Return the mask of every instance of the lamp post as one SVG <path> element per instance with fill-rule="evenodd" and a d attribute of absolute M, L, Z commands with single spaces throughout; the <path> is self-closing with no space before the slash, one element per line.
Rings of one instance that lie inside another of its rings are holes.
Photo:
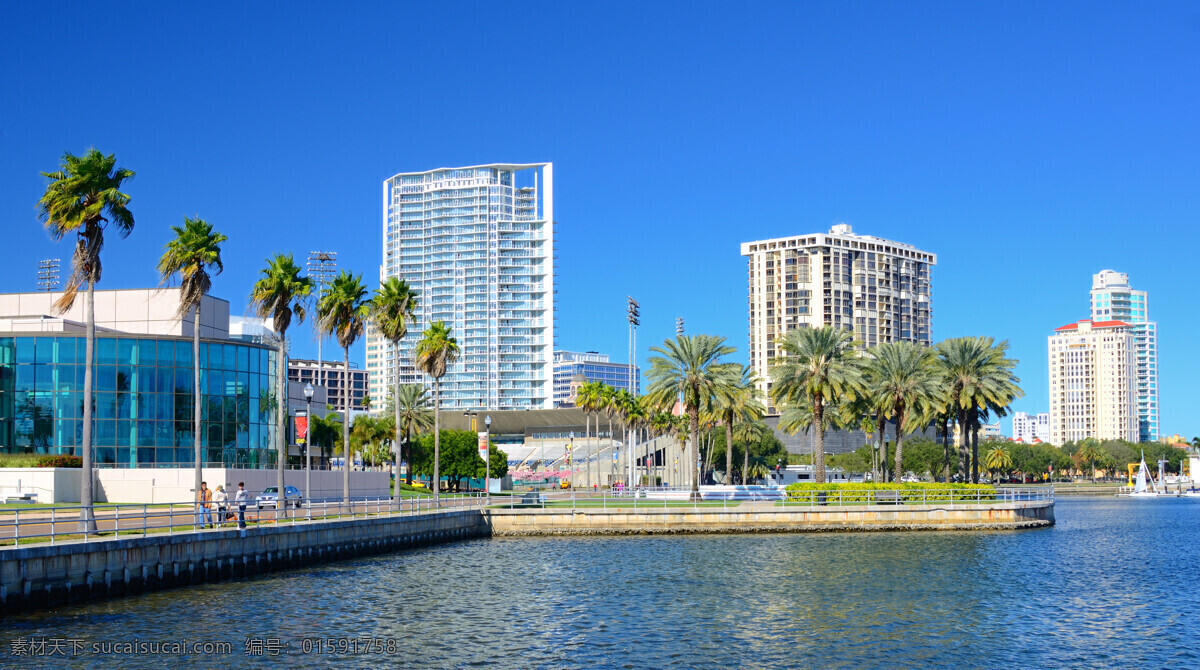
<path fill-rule="evenodd" d="M 308 382 L 304 389 L 304 393 L 306 401 L 305 461 L 305 490 L 304 495 L 306 506 L 306 517 L 311 521 L 311 508 L 312 504 L 311 493 L 311 459 L 312 437 L 312 424 L 311 405 L 315 390 L 312 384 Z"/>
<path fill-rule="evenodd" d="M 573 455 L 573 448 L 574 432 L 570 430 L 569 434 L 569 438 L 568 453 Z M 574 464 L 572 467 L 572 488 L 574 488 Z M 585 475 L 585 488 L 588 484 L 586 480 L 588 475 Z"/>
<path fill-rule="evenodd" d="M 484 483 L 485 493 L 485 499 L 490 503 L 490 427 L 492 420 L 489 413 L 484 419 L 486 436 L 485 441 L 488 451 L 485 460 L 485 479 Z"/>

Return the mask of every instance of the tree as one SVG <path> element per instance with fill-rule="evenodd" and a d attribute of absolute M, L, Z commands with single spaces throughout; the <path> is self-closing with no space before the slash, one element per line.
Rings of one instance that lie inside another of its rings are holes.
<path fill-rule="evenodd" d="M 328 289 L 320 298 L 317 310 L 319 331 L 322 336 L 334 336 L 344 351 L 344 365 L 349 375 L 349 349 L 365 331 L 366 323 L 370 318 L 373 307 L 371 299 L 367 297 L 368 291 L 360 276 L 343 270 L 330 284 Z M 349 420 L 343 423 L 343 442 L 345 450 L 345 469 L 343 473 L 343 499 L 348 501 L 350 497 L 350 471 L 352 459 L 349 448 Z M 350 392 L 343 394 L 346 418 L 350 416 Z"/>
<path fill-rule="evenodd" d="M 39 216 L 50 236 L 58 242 L 71 233 L 77 237 L 71 263 L 71 271 L 61 296 L 53 305 L 60 315 L 71 308 L 81 286 L 86 290 L 85 315 L 85 364 L 83 388 L 81 451 L 83 472 L 80 491 L 81 519 L 85 532 L 96 532 L 93 507 L 92 476 L 93 467 L 92 436 L 94 398 L 93 391 L 93 375 L 95 340 L 94 289 L 102 274 L 100 252 L 103 247 L 105 230 L 110 224 L 123 239 L 134 229 L 134 218 L 128 207 L 131 198 L 121 191 L 124 182 L 134 177 L 135 172 L 117 167 L 114 155 L 105 155 L 93 148 L 78 157 L 66 151 L 57 171 L 40 173 L 51 181 L 38 202 Z"/>
<path fill-rule="evenodd" d="M 323 416 L 315 414 L 309 418 L 310 444 L 320 449 L 324 462 L 328 464 L 334 444 L 341 432 L 342 419 L 337 413 L 331 412 Z"/>
<path fill-rule="evenodd" d="M 395 397 L 395 405 L 397 421 L 397 432 L 403 435 L 402 445 L 408 449 L 407 458 L 406 481 L 407 485 L 412 486 L 413 463 L 411 442 L 413 433 L 427 430 L 433 427 L 434 420 L 429 408 L 430 397 L 426 388 L 419 384 L 406 384 L 400 386 Z"/>
<path fill-rule="evenodd" d="M 716 410 L 719 418 L 725 427 L 725 442 L 727 446 L 725 456 L 725 484 L 733 484 L 733 432 L 735 424 L 758 421 L 766 411 L 756 397 L 755 380 L 752 368 L 747 365 L 733 365 L 726 368 L 726 372 L 717 388 Z"/>
<path fill-rule="evenodd" d="M 414 322 L 416 309 L 418 304 L 418 292 L 410 287 L 406 282 L 395 277 L 389 277 L 382 282 L 374 297 L 371 318 L 376 328 L 384 338 L 390 341 L 396 356 L 394 388 L 398 399 L 401 392 L 401 382 L 399 358 L 400 352 L 399 342 L 408 334 L 408 326 Z M 396 402 L 394 407 L 395 415 L 395 425 L 399 428 L 402 424 L 400 403 Z M 401 489 L 397 486 L 394 491 L 397 504 L 401 499 Z M 408 483 L 411 485 L 411 475 Z"/>
<path fill-rule="evenodd" d="M 938 380 L 935 368 L 936 357 L 933 350 L 913 343 L 900 341 L 881 344 L 869 350 L 870 360 L 866 367 L 867 385 L 873 389 L 879 408 L 896 418 L 896 438 L 894 475 L 897 480 L 904 475 L 903 462 L 903 437 L 921 423 L 920 419 L 929 416 L 931 407 L 935 406 L 939 395 Z"/>
<path fill-rule="evenodd" d="M 985 453 L 985 465 L 990 472 L 995 473 L 1001 473 L 1005 472 L 1012 467 L 1013 461 L 1012 457 L 1008 449 L 1003 445 L 997 444 Z"/>
<path fill-rule="evenodd" d="M 970 475 L 973 482 L 978 484 L 978 428 L 991 411 L 1002 417 L 1011 402 L 1024 394 L 1017 385 L 1019 381 L 1011 371 L 1017 362 L 1006 357 L 1007 342 L 995 343 L 992 337 L 962 337 L 945 340 L 938 345 L 946 391 L 950 400 L 949 407 L 956 412 L 963 450 L 970 443 Z"/>
<path fill-rule="evenodd" d="M 1080 442 L 1079 448 L 1076 454 L 1082 463 L 1086 464 L 1090 464 L 1092 472 L 1092 481 L 1095 482 L 1096 476 L 1096 462 L 1102 458 L 1104 454 L 1100 449 L 1097 441 L 1092 438 L 1086 438 Z"/>
<path fill-rule="evenodd" d="M 598 440 L 599 427 L 598 414 L 607 398 L 605 390 L 608 386 L 602 381 L 587 381 L 579 386 L 576 392 L 575 406 L 585 412 L 587 424 L 585 428 L 585 440 L 590 437 L 590 423 L 592 416 L 596 414 L 596 431 Z"/>
<path fill-rule="evenodd" d="M 661 347 L 651 347 L 650 351 L 660 354 L 649 359 L 651 365 L 648 375 L 651 381 L 648 396 L 653 405 L 663 408 L 672 406 L 679 398 L 689 418 L 689 457 L 693 465 L 698 464 L 699 454 L 697 441 L 699 432 L 699 414 L 702 409 L 707 411 L 714 402 L 717 388 L 723 375 L 727 375 L 722 357 L 734 352 L 735 348 L 724 344 L 725 338 L 701 334 L 693 336 L 681 334 L 674 340 L 667 339 Z M 698 500 L 700 468 L 697 467 L 691 485 L 693 500 Z"/>
<path fill-rule="evenodd" d="M 180 303 L 176 316 L 181 319 L 189 312 L 193 312 L 193 352 L 200 351 L 201 304 L 211 287 L 210 269 L 215 268 L 214 275 L 222 273 L 221 244 L 229 239 L 224 235 L 214 231 L 212 225 L 201 219 L 184 218 L 184 226 L 171 226 L 176 236 L 168 242 L 158 265 L 162 283 L 167 284 L 178 274 L 180 283 Z M 194 458 L 194 490 L 199 491 L 202 478 L 201 434 L 201 401 L 200 356 L 196 353 L 193 357 L 193 436 Z"/>
<path fill-rule="evenodd" d="M 312 290 L 311 279 L 302 276 L 291 254 L 277 254 L 261 272 L 262 276 L 255 282 L 250 295 L 250 306 L 259 318 L 271 318 L 273 330 L 278 334 L 278 354 L 276 360 L 277 385 L 275 396 L 278 400 L 276 408 L 277 481 L 278 491 L 284 491 L 284 470 L 287 454 L 287 366 L 286 362 L 287 348 L 286 334 L 294 314 L 300 324 L 306 316 L 306 301 Z"/>
<path fill-rule="evenodd" d="M 416 347 L 416 366 L 433 379 L 434 391 L 433 403 L 434 413 L 432 490 L 436 502 L 439 494 L 440 474 L 439 470 L 440 456 L 440 380 L 449 366 L 457 360 L 459 353 L 459 347 L 455 338 L 451 336 L 451 329 L 442 320 L 430 324 L 426 329 Z"/>
<path fill-rule="evenodd" d="M 811 408 L 812 424 L 816 432 L 816 442 L 814 450 L 815 482 L 825 483 L 824 435 L 826 428 L 825 406 L 837 399 L 852 399 L 863 391 L 861 367 L 853 351 L 853 343 L 850 331 L 832 326 L 817 328 L 800 328 L 790 331 L 778 344 L 781 357 L 771 371 L 774 383 L 770 393 L 775 405 L 781 407 L 803 403 Z"/>

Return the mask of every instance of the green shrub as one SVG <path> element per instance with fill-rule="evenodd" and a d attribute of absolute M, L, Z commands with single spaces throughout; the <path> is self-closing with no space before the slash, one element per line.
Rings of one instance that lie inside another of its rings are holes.
<path fill-rule="evenodd" d="M 22 468 L 35 467 L 40 455 L 29 453 L 23 453 L 19 454 L 0 454 L 0 467 L 11 468 Z"/>
<path fill-rule="evenodd" d="M 36 467 L 59 468 L 82 468 L 82 458 L 78 456 L 61 454 L 63 455 L 47 455 L 39 457 L 36 462 Z"/>
<path fill-rule="evenodd" d="M 973 500 L 977 495 L 984 499 L 994 496 L 995 488 L 990 484 L 939 483 L 795 483 L 786 487 L 788 501 L 797 502 L 807 502 L 817 499 L 817 492 L 825 492 L 827 501 L 858 502 L 868 502 L 876 499 L 875 492 L 886 491 L 899 491 L 901 501 L 940 501 L 961 500 L 968 491 Z"/>

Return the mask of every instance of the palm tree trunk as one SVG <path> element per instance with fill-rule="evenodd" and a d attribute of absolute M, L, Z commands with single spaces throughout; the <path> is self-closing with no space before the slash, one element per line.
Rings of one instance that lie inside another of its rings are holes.
<path fill-rule="evenodd" d="M 896 446 L 894 460 L 894 479 L 898 484 L 902 479 L 904 472 L 902 459 L 903 441 L 903 436 L 904 432 L 903 425 L 905 421 L 903 404 L 897 413 L 897 418 L 895 431 L 896 437 Z"/>
<path fill-rule="evenodd" d="M 966 410 L 959 409 L 957 413 L 956 430 L 956 445 L 958 449 L 960 458 L 960 469 L 962 477 L 962 481 L 966 482 L 969 478 L 970 468 L 968 427 Z"/>
<path fill-rule="evenodd" d="M 743 448 L 743 454 L 744 458 L 743 469 L 741 475 L 742 485 L 747 485 L 747 478 L 749 458 L 749 441 L 748 439 Z"/>
<path fill-rule="evenodd" d="M 194 384 L 193 393 L 193 436 L 194 458 L 194 492 L 199 492 L 202 479 L 202 455 L 201 432 L 202 425 L 201 398 L 201 378 L 199 353 L 200 349 L 200 303 L 196 303 L 194 311 L 193 338 L 193 380 Z"/>
<path fill-rule="evenodd" d="M 699 420 L 699 410 L 698 406 L 688 406 L 689 422 L 689 451 L 690 467 L 694 469 L 694 473 L 691 479 L 691 493 L 690 497 L 692 501 L 700 501 L 699 491 L 700 465 L 698 446 Z"/>
<path fill-rule="evenodd" d="M 281 331 L 279 345 L 277 375 L 277 409 L 279 413 L 277 437 L 277 483 L 276 516 L 280 509 L 286 510 L 286 498 L 284 469 L 287 455 L 287 437 L 288 403 L 286 371 L 287 367 L 286 355 L 287 349 L 285 335 Z"/>
<path fill-rule="evenodd" d="M 434 449 L 433 472 L 431 483 L 431 487 L 436 505 L 439 498 L 439 493 L 440 473 L 439 469 L 440 453 L 440 383 L 439 378 L 434 377 L 434 412 L 435 416 L 434 427 Z"/>
<path fill-rule="evenodd" d="M 972 466 L 972 483 L 979 484 L 978 463 L 978 420 L 976 412 L 972 411 L 972 417 L 970 429 L 971 431 L 970 438 L 971 442 Z"/>
<path fill-rule="evenodd" d="M 610 451 L 614 450 L 615 444 L 613 439 L 612 426 L 612 417 L 610 413 L 608 416 L 608 425 L 610 436 Z M 633 483 L 632 480 L 628 482 L 632 487 Z M 597 418 L 597 434 L 598 432 L 598 416 Z M 627 453 L 627 459 L 631 457 L 631 455 Z"/>
<path fill-rule="evenodd" d="M 948 412 L 942 416 L 942 425 L 944 456 L 944 482 L 950 483 L 950 457 L 949 436 L 948 431 L 949 429 L 950 417 Z"/>
<path fill-rule="evenodd" d="M 887 478 L 886 474 L 887 470 L 886 461 L 886 418 L 881 411 L 877 417 L 877 430 L 876 432 L 878 436 L 876 452 L 876 459 L 879 471 L 876 475 L 875 481 L 880 482 L 886 482 Z"/>
<path fill-rule="evenodd" d="M 815 397 L 812 404 L 813 410 L 813 419 L 815 426 L 816 441 L 814 447 L 814 481 L 817 483 L 825 483 L 826 479 L 825 474 L 825 459 L 824 438 L 823 413 L 823 403 L 821 397 Z"/>
<path fill-rule="evenodd" d="M 397 505 L 402 502 L 401 489 L 399 485 L 399 464 L 402 459 L 402 449 L 403 445 L 399 443 L 399 438 L 401 434 L 401 409 L 399 404 L 401 388 L 401 381 L 398 351 L 399 353 L 398 341 L 393 343 L 397 352 L 395 389 L 393 398 L 393 402 L 395 415 L 395 462 L 394 466 L 396 475 L 393 477 L 394 485 L 394 498 Z M 411 472 L 411 463 L 408 468 Z"/>
<path fill-rule="evenodd" d="M 348 362 L 348 347 L 344 347 L 344 355 L 345 375 L 343 379 L 343 405 L 344 409 L 343 428 L 343 449 L 345 457 L 345 469 L 343 475 L 343 500 L 348 502 L 350 498 L 350 470 L 352 462 L 352 455 L 350 451 L 349 435 L 350 429 L 350 370 Z"/>
<path fill-rule="evenodd" d="M 732 421 L 726 421 L 726 464 L 725 483 L 729 485 L 733 484 L 732 464 L 733 462 L 732 425 Z"/>
<path fill-rule="evenodd" d="M 93 510 L 93 492 L 92 485 L 94 464 L 92 454 L 93 374 L 95 339 L 94 294 L 93 282 L 88 280 L 86 303 L 86 335 L 85 366 L 83 390 L 82 442 L 81 447 L 82 464 L 80 498 L 82 527 L 85 533 L 96 533 L 96 525 Z"/>

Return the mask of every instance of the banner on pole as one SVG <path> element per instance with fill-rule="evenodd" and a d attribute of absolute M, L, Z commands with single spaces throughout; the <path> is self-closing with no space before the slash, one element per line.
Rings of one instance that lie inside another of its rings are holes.
<path fill-rule="evenodd" d="M 305 415 L 297 415 L 295 418 L 295 428 L 296 444 L 301 445 L 306 444 L 307 440 L 308 424 L 308 417 Z"/>
<path fill-rule="evenodd" d="M 478 432 L 478 442 L 479 456 L 486 464 L 488 461 L 488 454 L 489 450 L 488 443 L 488 433 L 484 432 Z"/>

